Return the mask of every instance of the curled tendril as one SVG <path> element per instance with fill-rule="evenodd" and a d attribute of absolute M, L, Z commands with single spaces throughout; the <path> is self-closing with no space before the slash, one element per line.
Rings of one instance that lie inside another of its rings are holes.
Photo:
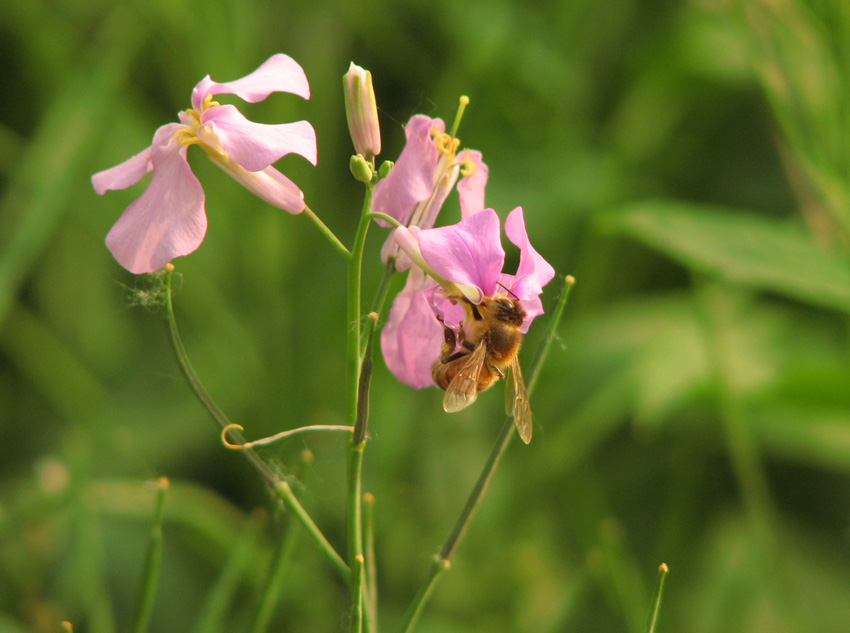
<path fill-rule="evenodd" d="M 251 442 L 239 444 L 234 444 L 227 439 L 227 432 L 234 429 L 239 431 L 243 431 L 244 427 L 238 424 L 232 423 L 225 426 L 222 430 L 221 435 L 221 439 L 224 446 L 232 450 L 243 450 L 251 448 L 255 445 Z"/>
<path fill-rule="evenodd" d="M 312 431 L 340 431 L 353 432 L 354 427 L 350 426 L 332 425 L 313 425 L 296 428 L 281 432 L 271 436 L 250 442 L 246 442 L 239 444 L 233 443 L 227 439 L 227 432 L 233 430 L 240 431 L 244 431 L 244 427 L 238 424 L 232 423 L 225 426 L 222 430 L 221 435 L 221 439 L 224 446 L 232 450 L 245 450 L 257 447 L 268 445 L 280 440 L 302 433 Z"/>

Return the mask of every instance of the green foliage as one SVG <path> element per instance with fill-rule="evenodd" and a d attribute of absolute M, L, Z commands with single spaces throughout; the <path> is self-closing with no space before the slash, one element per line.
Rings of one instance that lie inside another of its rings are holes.
<path fill-rule="evenodd" d="M 281 168 L 304 189 L 311 208 L 350 246 L 356 229 L 361 188 L 347 174 L 350 154 L 340 80 L 352 60 L 373 73 L 383 133 L 383 160 L 395 160 L 403 143 L 402 124 L 417 111 L 451 120 L 459 94 L 472 98 L 459 133 L 464 145 L 482 150 L 490 169 L 487 203 L 503 215 L 522 204 L 536 248 L 559 270 L 578 279 L 564 322 L 534 391 L 535 437 L 530 446 L 511 445 L 457 554 L 419 621 L 422 631 L 644 631 L 658 564 L 671 567 L 655 631 L 845 631 L 850 623 L 850 336 L 850 8 L 837 0 L 732 0 L 720 3 L 623 0 L 311 3 L 216 0 L 54 3 L 10 0 L 0 27 L 3 107 L 0 114 L 0 511 L 0 631 L 57 631 L 62 619 L 93 633 L 129 631 L 150 534 L 155 494 L 146 481 L 164 475 L 172 482 L 164 510 L 162 563 L 148 631 L 242 631 L 250 628 L 264 583 L 293 523 L 287 514 L 267 523 L 252 512 L 276 506 L 242 456 L 223 449 L 215 426 L 180 379 L 156 305 L 138 305 L 151 290 L 112 261 L 102 238 L 142 186 L 99 197 L 88 178 L 147 146 L 154 130 L 187 106 L 191 87 L 207 73 L 221 81 L 243 76 L 276 51 L 288 53 L 306 68 L 313 95 L 308 103 L 284 94 L 244 108 L 250 119 L 269 122 L 309 119 L 319 136 L 319 166 L 287 156 Z M 207 194 L 208 236 L 199 251 L 179 261 L 175 308 L 188 354 L 210 393 L 251 440 L 305 424 L 345 424 L 345 264 L 308 220 L 270 208 L 189 152 Z M 455 522 L 501 425 L 502 395 L 491 389 L 470 411 L 446 416 L 436 390 L 413 391 L 394 380 L 376 353 L 363 490 L 373 493 L 381 629 L 397 631 L 435 553 Z M 318 433 L 262 449 L 339 551 L 345 551 L 345 438 Z M 336 631 L 344 628 L 350 597 L 322 556 L 302 534 L 285 570 L 269 630 Z M 383 233 L 374 229 L 366 245 L 362 296 L 368 305 L 384 271 L 377 256 Z M 528 334 L 525 352 L 534 352 L 543 327 Z"/>

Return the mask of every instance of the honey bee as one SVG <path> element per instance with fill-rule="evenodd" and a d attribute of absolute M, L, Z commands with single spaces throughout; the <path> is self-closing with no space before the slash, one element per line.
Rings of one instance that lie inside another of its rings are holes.
<path fill-rule="evenodd" d="M 532 416 L 526 387 L 521 372 L 518 355 L 523 336 L 520 330 L 526 315 L 518 299 L 508 297 L 484 298 L 482 303 L 477 305 L 462 299 L 469 316 L 456 332 L 448 326 L 444 328 L 445 340 L 440 358 L 432 365 L 432 377 L 436 385 L 445 390 L 443 405 L 445 412 L 456 412 L 470 405 L 477 399 L 478 393 L 487 389 L 504 376 L 507 369 L 511 376 L 506 385 L 506 411 L 513 416 L 520 438 L 526 443 L 530 442 L 532 434 Z"/>

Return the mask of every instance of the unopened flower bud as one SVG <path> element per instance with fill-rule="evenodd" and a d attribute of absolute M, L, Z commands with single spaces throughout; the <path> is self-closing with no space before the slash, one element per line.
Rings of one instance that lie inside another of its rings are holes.
<path fill-rule="evenodd" d="M 380 178 L 384 178 L 388 176 L 394 166 L 394 162 L 387 160 L 382 163 L 378 169 L 378 173 Z"/>
<path fill-rule="evenodd" d="M 346 114 L 350 132 L 356 152 L 362 155 L 366 160 L 371 162 L 381 149 L 381 140 L 375 96 L 370 72 L 356 65 L 352 62 L 348 71 L 343 78 Z"/>
<path fill-rule="evenodd" d="M 371 182 L 373 175 L 373 171 L 371 163 L 366 160 L 362 155 L 358 154 L 352 156 L 350 160 L 350 170 L 355 179 L 361 182 L 366 183 Z"/>

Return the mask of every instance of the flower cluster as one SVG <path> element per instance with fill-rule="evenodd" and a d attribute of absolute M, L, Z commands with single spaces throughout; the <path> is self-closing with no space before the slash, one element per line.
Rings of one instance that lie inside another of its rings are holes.
<path fill-rule="evenodd" d="M 431 366 L 440 355 L 446 327 L 460 333 L 471 314 L 468 306 L 508 295 L 517 300 L 524 314 L 521 331 L 525 332 L 542 310 L 539 294 L 555 272 L 530 244 L 521 207 L 507 216 L 504 229 L 509 241 L 520 249 L 520 262 L 515 275 L 502 272 L 506 255 L 502 247 L 500 219 L 494 210 L 485 208 L 485 190 L 489 171 L 479 151 L 461 148 L 456 134 L 468 99 L 463 96 L 451 130 L 441 119 L 415 114 L 405 126 L 406 144 L 392 170 L 375 184 L 371 211 L 392 217 L 396 222 L 382 249 L 381 258 L 399 271 L 410 270 L 406 284 L 395 299 L 380 340 L 387 365 L 399 380 L 418 389 L 431 385 Z M 203 240 L 207 226 L 204 191 L 187 162 L 187 147 L 197 144 L 214 163 L 266 202 L 296 215 L 305 209 L 303 192 L 271 164 L 291 152 L 317 164 L 316 134 L 307 121 L 273 125 L 254 123 L 245 118 L 234 105 L 220 105 L 213 97 L 229 93 L 253 104 L 276 92 L 288 92 L 309 99 L 309 86 L 303 70 L 292 58 L 278 53 L 242 79 L 219 84 L 207 76 L 192 91 L 191 108 L 178 114 L 179 121 L 158 128 L 150 147 L 117 166 L 94 175 L 91 180 L 97 193 L 127 188 L 152 171 L 153 176 L 144 193 L 127 208 L 106 237 L 106 244 L 120 264 L 135 274 L 156 271 L 177 257 L 193 252 Z M 369 165 L 362 179 L 371 188 L 375 156 L 382 148 L 371 74 L 353 63 L 343 79 L 348 123 L 359 160 Z M 456 188 L 460 204 L 460 222 L 432 229 L 446 198 Z"/>
<path fill-rule="evenodd" d="M 418 389 L 433 385 L 431 367 L 440 354 L 446 326 L 458 332 L 469 315 L 457 299 L 461 297 L 471 304 L 480 304 L 486 299 L 509 295 L 518 299 L 526 315 L 520 331 L 526 332 L 533 319 L 543 312 L 539 297 L 543 287 L 554 277 L 554 270 L 532 247 L 527 235 L 522 208 L 510 212 L 504 225 L 509 241 L 520 248 L 520 263 L 515 275 L 503 273 L 505 253 L 502 247 L 499 217 L 493 209 L 485 209 L 485 190 L 489 172 L 480 152 L 465 149 L 458 160 L 459 141 L 455 136 L 462 109 L 468 101 L 463 100 L 451 134 L 446 134 L 443 121 L 422 115 L 413 116 L 405 128 L 407 142 L 393 171 L 375 187 L 373 209 L 393 217 L 404 226 L 394 229 L 382 250 L 383 261 L 394 260 L 397 269 L 404 270 L 413 265 L 404 288 L 395 299 L 381 337 L 382 351 L 388 367 L 399 380 Z M 456 224 L 433 229 L 439 210 L 455 185 L 458 192 L 461 220 Z"/>
<path fill-rule="evenodd" d="M 188 145 L 199 145 L 213 162 L 243 185 L 268 203 L 291 213 L 300 213 L 304 208 L 303 193 L 294 183 L 271 165 L 287 153 L 299 154 L 315 165 L 317 161 L 316 134 L 308 121 L 271 125 L 255 123 L 245 118 L 234 105 L 219 105 L 213 98 L 221 94 L 232 94 L 250 103 L 262 101 L 274 92 L 289 92 L 308 99 L 310 95 L 308 81 L 302 68 L 287 55 L 276 54 L 250 74 L 232 82 L 218 83 L 207 76 L 192 90 L 191 109 L 178 113 L 179 123 L 167 123 L 155 132 L 151 146 L 115 167 L 95 174 L 92 183 L 97 193 L 128 188 L 140 180 L 146 173 L 153 171 L 153 177 L 144 193 L 126 209 L 107 236 L 107 245 L 117 261 L 129 271 L 137 274 L 156 271 L 176 257 L 189 254 L 199 247 L 206 233 L 205 195 L 187 160 Z"/>

